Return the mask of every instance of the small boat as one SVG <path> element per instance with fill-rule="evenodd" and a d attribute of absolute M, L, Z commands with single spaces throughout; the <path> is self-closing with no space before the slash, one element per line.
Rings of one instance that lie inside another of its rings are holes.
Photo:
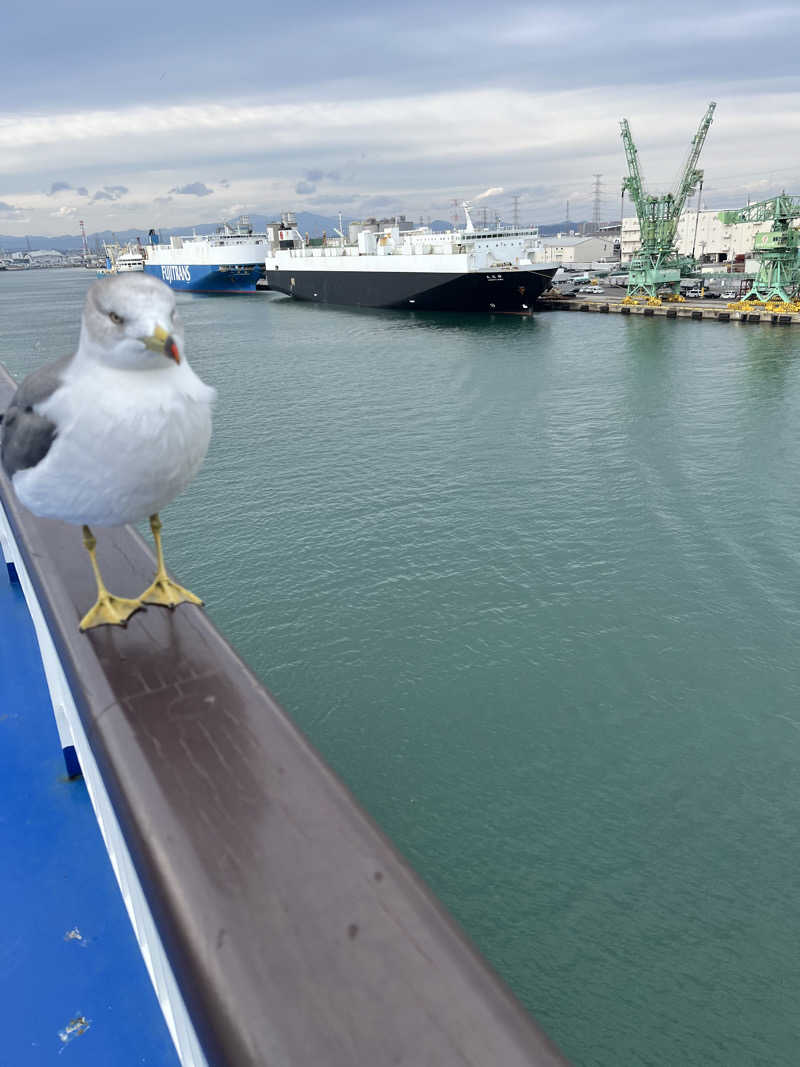
<path fill-rule="evenodd" d="M 140 272 L 144 270 L 144 250 L 138 242 L 132 242 L 124 246 L 117 244 L 104 244 L 106 259 L 105 267 L 97 268 L 97 278 L 109 273 Z"/>

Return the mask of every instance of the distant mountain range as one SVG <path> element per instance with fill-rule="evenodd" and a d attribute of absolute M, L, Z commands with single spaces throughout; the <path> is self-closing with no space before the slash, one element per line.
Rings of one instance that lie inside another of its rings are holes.
<path fill-rule="evenodd" d="M 585 221 L 565 220 L 561 222 L 538 225 L 541 236 L 551 236 L 560 233 L 565 234 L 573 231 L 577 233 L 581 233 L 591 228 L 589 223 Z"/>
<path fill-rule="evenodd" d="M 80 251 L 82 247 L 82 236 L 68 234 L 55 236 L 31 235 L 23 237 L 0 234 L 0 249 L 9 252 L 44 249 L 55 249 L 62 252 Z M 329 217 L 307 212 L 297 212 L 297 230 L 319 238 L 324 231 L 331 236 L 339 225 L 338 217 Z M 144 243 L 149 235 L 146 229 L 129 229 L 120 231 L 107 230 L 90 233 L 87 237 L 90 249 L 94 250 L 97 244 L 102 247 L 104 242 L 125 244 L 141 239 Z M 184 235 L 188 233 L 211 234 L 217 229 L 218 223 L 202 223 L 197 225 L 158 229 L 163 241 L 174 235 Z M 571 220 L 558 223 L 546 224 L 539 227 L 542 236 L 579 228 L 582 224 Z M 277 216 L 249 215 L 254 231 L 262 232 L 267 223 L 275 220 Z M 431 229 L 439 232 L 451 229 L 451 223 L 438 219 L 430 222 Z M 343 223 L 346 228 L 351 220 L 344 218 Z"/>

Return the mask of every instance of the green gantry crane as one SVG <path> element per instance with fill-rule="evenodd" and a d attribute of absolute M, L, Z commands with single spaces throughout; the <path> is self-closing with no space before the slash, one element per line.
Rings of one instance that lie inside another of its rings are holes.
<path fill-rule="evenodd" d="M 681 213 L 688 198 L 703 180 L 703 171 L 696 168 L 698 159 L 712 121 L 716 103 L 711 102 L 693 139 L 675 191 L 659 197 L 647 195 L 639 166 L 637 150 L 626 118 L 621 121 L 621 134 L 626 153 L 629 175 L 623 179 L 622 197 L 628 192 L 635 205 L 639 221 L 641 246 L 631 259 L 626 300 L 645 298 L 656 302 L 659 289 L 670 288 L 676 297 L 679 293 L 681 275 L 690 273 L 694 265 L 688 258 L 679 256 L 675 247 L 675 236 Z"/>
<path fill-rule="evenodd" d="M 741 210 L 720 212 L 718 216 L 725 224 L 732 224 L 746 222 L 772 222 L 771 230 L 755 234 L 754 250 L 759 262 L 759 270 L 751 288 L 743 300 L 783 305 L 790 304 L 796 305 L 800 295 L 800 232 L 790 224 L 800 216 L 800 198 L 784 194 L 752 204 Z"/>

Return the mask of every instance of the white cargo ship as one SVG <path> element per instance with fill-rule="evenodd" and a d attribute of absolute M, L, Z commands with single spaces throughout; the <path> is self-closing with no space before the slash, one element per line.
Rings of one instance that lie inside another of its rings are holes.
<path fill-rule="evenodd" d="M 435 311 L 530 313 L 538 296 L 549 287 L 558 265 L 545 262 L 537 228 L 476 228 L 465 202 L 465 228 L 436 233 L 427 227 L 403 231 L 397 225 L 358 234 L 357 243 L 347 244 L 343 235 L 321 247 L 312 247 L 297 231 L 293 214 L 266 228 L 271 250 L 265 259 L 265 277 L 269 289 L 306 301 L 364 307 Z"/>

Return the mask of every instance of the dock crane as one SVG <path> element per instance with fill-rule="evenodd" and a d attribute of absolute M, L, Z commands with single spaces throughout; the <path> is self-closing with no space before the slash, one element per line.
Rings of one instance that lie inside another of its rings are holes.
<path fill-rule="evenodd" d="M 800 311 L 800 231 L 792 226 L 792 222 L 800 217 L 800 198 L 783 194 L 750 205 L 739 210 L 719 212 L 718 216 L 725 224 L 773 222 L 769 231 L 756 233 L 754 241 L 754 252 L 759 261 L 758 273 L 749 292 L 743 297 L 743 302 L 774 305 L 774 310 Z"/>
<path fill-rule="evenodd" d="M 80 219 L 80 230 L 82 238 L 82 258 L 85 266 L 88 265 L 89 256 L 90 254 L 84 221 Z"/>
<path fill-rule="evenodd" d="M 622 182 L 622 197 L 628 192 L 635 205 L 640 226 L 641 247 L 633 256 L 630 263 L 628 287 L 625 302 L 634 303 L 641 299 L 660 304 L 658 289 L 671 288 L 673 297 L 679 297 L 681 273 L 689 273 L 694 264 L 685 257 L 680 257 L 675 247 L 675 236 L 680 216 L 688 198 L 703 180 L 703 171 L 697 168 L 697 163 L 713 118 L 716 103 L 711 101 L 693 139 L 675 191 L 658 197 L 647 194 L 638 161 L 638 152 L 632 137 L 627 119 L 621 120 L 621 134 L 627 160 L 629 174 Z"/>

